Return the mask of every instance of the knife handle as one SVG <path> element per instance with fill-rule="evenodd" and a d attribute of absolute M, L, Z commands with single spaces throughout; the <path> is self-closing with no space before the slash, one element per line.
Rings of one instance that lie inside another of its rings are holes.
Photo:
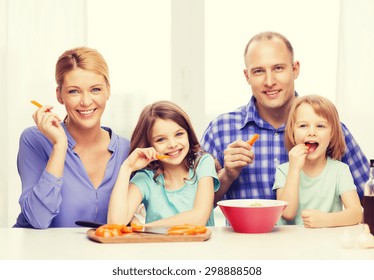
<path fill-rule="evenodd" d="M 77 220 L 79 221 L 75 221 L 75 223 L 76 225 L 84 227 L 97 228 L 105 224 L 99 223 L 98 223 L 90 221 L 85 221 Z"/>

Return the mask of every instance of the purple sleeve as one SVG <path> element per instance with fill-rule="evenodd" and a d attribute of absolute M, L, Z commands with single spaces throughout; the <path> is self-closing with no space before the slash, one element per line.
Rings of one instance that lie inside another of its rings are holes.
<path fill-rule="evenodd" d="M 47 172 L 45 169 L 52 147 L 49 141 L 34 127 L 25 130 L 22 134 L 20 140 L 17 161 L 18 172 L 20 176 L 22 184 L 22 193 L 19 202 L 23 216 L 32 227 L 37 228 L 48 228 L 54 217 L 59 213 L 59 209 L 61 202 L 61 186 L 64 178 L 57 178 Z"/>

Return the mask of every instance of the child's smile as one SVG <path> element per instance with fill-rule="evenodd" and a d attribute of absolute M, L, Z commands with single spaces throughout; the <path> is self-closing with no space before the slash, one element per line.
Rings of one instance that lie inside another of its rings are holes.
<path fill-rule="evenodd" d="M 166 163 L 180 164 L 184 159 L 187 155 L 189 150 L 189 141 L 187 131 L 175 122 L 171 120 L 157 119 L 154 124 L 152 130 L 152 144 L 158 153 L 169 156 L 163 161 Z M 177 160 L 177 162 L 174 161 Z"/>

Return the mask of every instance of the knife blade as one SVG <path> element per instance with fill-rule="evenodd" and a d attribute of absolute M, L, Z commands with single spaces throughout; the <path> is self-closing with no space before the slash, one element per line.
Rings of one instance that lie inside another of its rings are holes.
<path fill-rule="evenodd" d="M 168 233 L 169 227 L 146 227 L 148 226 L 141 228 L 143 229 L 135 230 L 133 228 L 133 232 L 140 233 L 158 234 L 165 235 Z"/>
<path fill-rule="evenodd" d="M 138 230 L 134 229 L 133 230 L 134 233 L 142 233 L 157 234 L 161 234 L 166 235 L 168 231 L 169 228 L 167 227 L 143 227 L 143 228 Z M 88 221 L 79 220 L 75 221 L 75 224 L 79 226 L 93 228 L 95 229 L 106 224 L 89 221 Z"/>

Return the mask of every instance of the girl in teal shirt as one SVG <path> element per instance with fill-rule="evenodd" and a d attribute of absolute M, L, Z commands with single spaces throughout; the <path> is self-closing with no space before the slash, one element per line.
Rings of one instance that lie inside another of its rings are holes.
<path fill-rule="evenodd" d="M 362 210 L 358 194 L 348 165 L 339 161 L 344 154 L 346 147 L 338 113 L 332 102 L 323 97 L 315 95 L 308 95 L 296 99 L 291 109 L 285 130 L 285 144 L 289 154 L 289 162 L 280 165 L 276 171 L 275 180 L 273 189 L 276 190 L 277 199 L 284 200 L 289 203 L 283 212 L 280 223 L 287 224 L 302 224 L 306 227 L 314 228 L 319 227 L 328 227 L 352 225 L 360 223 L 362 219 Z"/>
<path fill-rule="evenodd" d="M 172 102 L 164 101 L 159 101 L 145 107 L 140 116 L 131 138 L 130 155 L 123 163 L 110 199 L 108 217 L 108 223 L 123 224 L 129 223 L 141 203 L 145 205 L 146 213 L 145 223 L 150 226 L 170 226 L 180 224 L 188 224 L 214 226 L 213 208 L 214 192 L 218 190 L 219 183 L 212 156 L 203 152 L 187 115 L 181 108 Z"/>

